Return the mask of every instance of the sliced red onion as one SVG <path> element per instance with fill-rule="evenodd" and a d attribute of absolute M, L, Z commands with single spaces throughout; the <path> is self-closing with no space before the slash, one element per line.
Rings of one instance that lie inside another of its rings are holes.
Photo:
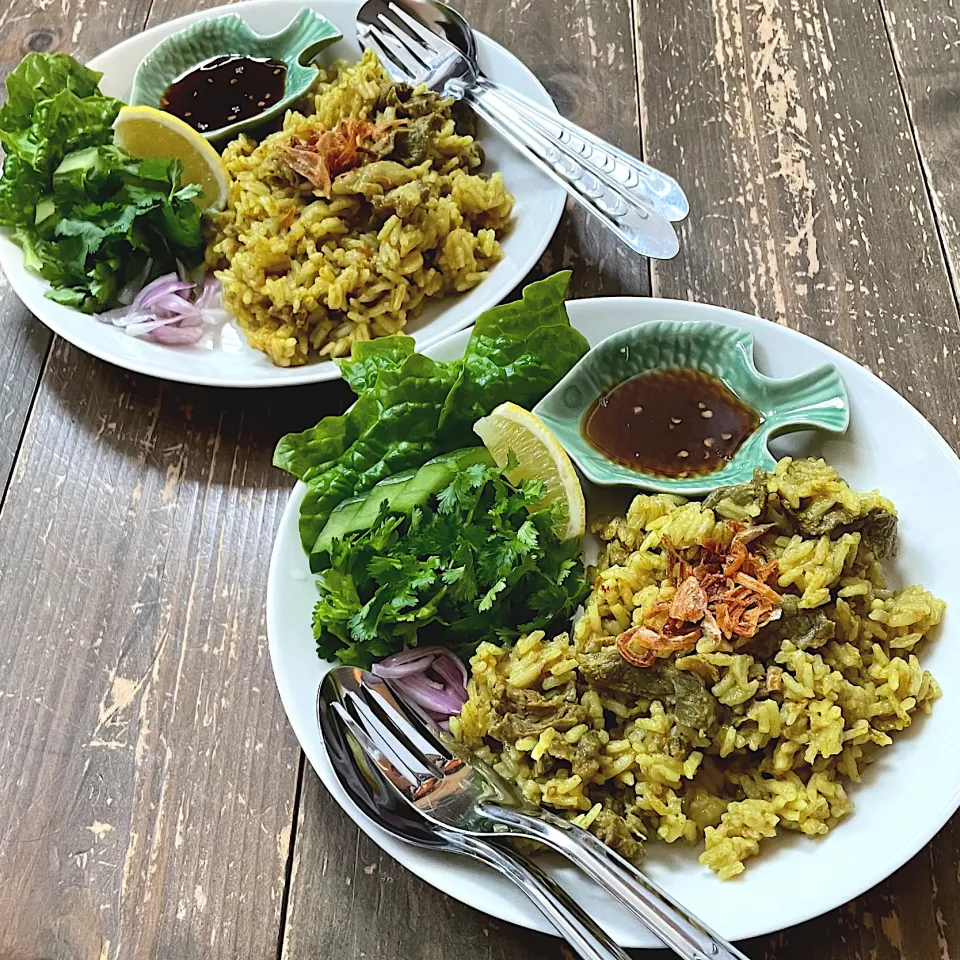
<path fill-rule="evenodd" d="M 200 312 L 194 303 L 175 294 L 166 294 L 156 298 L 149 306 L 153 312 L 165 311 L 176 315 L 199 314 Z"/>
<path fill-rule="evenodd" d="M 208 275 L 199 291 L 197 285 L 186 280 L 182 265 L 178 264 L 181 272 L 164 275 L 143 287 L 129 305 L 99 315 L 100 320 L 122 328 L 131 336 L 145 337 L 159 343 L 171 345 L 186 345 L 198 342 L 204 334 L 205 327 L 221 325 L 229 320 L 229 314 L 222 308 L 220 284 L 212 277 Z"/>
<path fill-rule="evenodd" d="M 429 656 L 434 657 L 446 652 L 446 648 L 432 646 L 427 647 L 409 647 L 380 661 L 379 666 L 391 666 L 405 663 L 425 657 Z"/>
<path fill-rule="evenodd" d="M 140 319 L 123 327 L 130 336 L 143 336 L 151 333 L 163 327 L 178 323 L 178 317 L 142 319 L 142 314 Z"/>
<path fill-rule="evenodd" d="M 414 702 L 428 710 L 446 716 L 451 716 L 459 712 L 463 702 L 456 694 L 442 688 L 438 690 L 421 675 L 413 675 L 395 681 L 402 694 L 407 696 Z"/>
<path fill-rule="evenodd" d="M 132 312 L 132 306 L 125 306 L 100 313 L 97 318 L 104 322 L 108 322 L 119 327 L 125 327 L 132 323 L 140 322 L 150 315 L 138 312 Z"/>
<path fill-rule="evenodd" d="M 195 344 L 202 338 L 204 331 L 202 326 L 187 327 L 182 325 L 168 325 L 154 330 L 149 336 L 157 342 L 169 345 L 184 345 Z"/>
<path fill-rule="evenodd" d="M 372 667 L 372 672 L 378 676 L 387 679 L 395 679 L 425 671 L 437 656 L 437 648 L 410 648 L 386 658 Z"/>
<path fill-rule="evenodd" d="M 194 288 L 195 285 L 181 280 L 176 274 L 167 274 L 156 279 L 141 289 L 134 300 L 132 305 L 136 310 L 151 306 L 159 298 L 171 293 L 176 293 Z"/>
<path fill-rule="evenodd" d="M 154 262 L 152 258 L 148 258 L 139 276 L 127 283 L 117 296 L 118 301 L 126 307 L 132 304 L 137 294 L 143 287 L 147 277 L 149 276 Z"/>
<path fill-rule="evenodd" d="M 222 309 L 222 288 L 219 282 L 212 275 L 208 275 L 205 279 L 201 293 L 195 302 L 197 307 L 202 310 Z"/>
<path fill-rule="evenodd" d="M 466 688 L 467 680 L 467 674 L 466 669 L 460 660 L 449 651 L 445 651 L 446 655 L 439 656 L 433 665 L 434 672 L 440 675 L 448 684 Z"/>
<path fill-rule="evenodd" d="M 467 671 L 459 659 L 448 648 L 436 647 L 413 648 L 402 651 L 373 666 L 372 670 L 376 675 L 394 681 L 400 693 L 421 707 L 435 720 L 442 725 L 451 716 L 458 713 L 467 699 L 466 683 Z"/>

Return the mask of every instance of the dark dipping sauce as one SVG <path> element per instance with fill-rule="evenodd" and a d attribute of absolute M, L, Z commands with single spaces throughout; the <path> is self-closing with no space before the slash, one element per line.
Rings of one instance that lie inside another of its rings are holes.
<path fill-rule="evenodd" d="M 283 61 L 242 55 L 223 55 L 206 61 L 183 74 L 170 85 L 161 97 L 160 108 L 184 120 L 199 132 L 207 133 L 256 116 L 283 97 L 286 78 L 287 66 Z"/>
<path fill-rule="evenodd" d="M 700 371 L 689 369 L 673 369 L 643 373 L 630 378 L 600 396 L 589 409 L 583 424 L 584 437 L 596 448 L 615 462 L 650 474 L 678 478 L 705 474 L 720 468 L 729 461 L 744 441 L 761 424 L 758 413 L 738 399 L 720 380 Z"/>

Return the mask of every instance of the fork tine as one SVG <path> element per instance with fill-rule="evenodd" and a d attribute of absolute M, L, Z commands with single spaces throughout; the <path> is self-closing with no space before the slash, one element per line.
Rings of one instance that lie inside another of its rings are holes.
<path fill-rule="evenodd" d="M 434 69 L 442 65 L 445 57 L 431 46 L 421 42 L 400 25 L 382 13 L 378 16 L 385 34 L 396 39 L 424 64 L 426 69 Z"/>
<path fill-rule="evenodd" d="M 363 686 L 370 694 L 372 705 L 381 712 L 385 720 L 392 724 L 427 764 L 434 768 L 438 776 L 442 775 L 444 766 L 450 761 L 451 755 L 437 738 L 433 736 L 428 724 L 424 723 L 424 716 L 388 683 L 372 674 L 364 674 L 362 681 Z"/>
<path fill-rule="evenodd" d="M 427 70 L 427 66 L 410 51 L 407 46 L 394 36 L 376 25 L 370 25 L 370 34 L 379 41 L 380 45 L 388 48 L 387 56 L 394 62 L 400 64 L 413 79 L 422 77 Z"/>
<path fill-rule="evenodd" d="M 331 703 L 334 726 L 339 727 L 339 737 L 347 749 L 350 764 L 355 773 L 364 779 L 370 788 L 374 789 L 381 802 L 391 803 L 391 798 L 398 803 L 412 807 L 418 798 L 430 792 L 437 780 L 412 792 L 412 784 L 400 773 L 387 756 L 383 754 L 374 740 L 349 712 L 342 702 L 336 701 Z M 337 772 L 338 777 L 343 777 L 343 770 Z"/>
<path fill-rule="evenodd" d="M 345 700 L 353 712 L 355 718 L 363 727 L 368 735 L 398 770 L 409 775 L 408 779 L 412 781 L 407 788 L 410 795 L 416 795 L 437 781 L 442 775 L 440 771 L 416 755 L 390 725 L 379 717 L 371 705 L 358 692 L 348 691 L 345 696 Z M 363 692 L 370 696 L 369 690 L 362 688 Z"/>
<path fill-rule="evenodd" d="M 363 726 L 352 716 L 343 703 L 337 701 L 331 704 L 337 718 L 356 742 L 367 759 L 373 763 L 387 781 L 399 792 L 405 796 L 415 789 L 414 784 L 415 779 L 411 773 L 398 767 L 394 760 L 382 751 L 379 744 L 371 737 Z"/>
<path fill-rule="evenodd" d="M 366 48 L 371 49 L 375 52 L 385 68 L 395 82 L 402 82 L 412 85 L 416 83 L 415 79 L 400 62 L 396 60 L 393 54 L 381 41 L 378 36 L 374 34 L 373 28 L 368 26 L 360 36 L 361 41 Z"/>
<path fill-rule="evenodd" d="M 431 44 L 419 40 L 404 27 L 395 20 L 391 20 L 385 13 L 378 13 L 377 18 L 383 26 L 383 31 L 387 36 L 394 37 L 398 40 L 416 57 L 429 67 L 439 63 L 443 58 Z"/>
<path fill-rule="evenodd" d="M 447 54 L 461 52 L 445 37 L 432 31 L 398 5 L 390 1 L 387 8 L 423 41 L 426 46 L 432 50 Z M 381 13 L 380 18 L 385 19 Z"/>

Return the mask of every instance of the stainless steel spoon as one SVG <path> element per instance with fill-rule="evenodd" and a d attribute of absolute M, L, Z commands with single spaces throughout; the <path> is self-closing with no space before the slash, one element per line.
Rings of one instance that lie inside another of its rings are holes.
<path fill-rule="evenodd" d="M 590 833 L 526 800 L 518 788 L 449 737 L 440 740 L 433 723 L 413 704 L 405 700 L 389 682 L 358 668 L 339 666 L 325 675 L 320 694 L 372 767 L 376 767 L 385 787 L 436 827 L 494 841 L 509 837 L 534 840 L 559 852 L 582 869 L 631 911 L 634 917 L 685 960 L 749 960 L 737 948 L 718 935 L 631 864 Z"/>

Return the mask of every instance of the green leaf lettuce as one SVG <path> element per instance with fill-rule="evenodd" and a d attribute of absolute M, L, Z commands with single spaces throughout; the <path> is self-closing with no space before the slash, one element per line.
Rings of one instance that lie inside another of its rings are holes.
<path fill-rule="evenodd" d="M 529 408 L 543 397 L 587 351 L 589 345 L 583 335 L 570 326 L 565 307 L 571 271 L 562 271 L 544 280 L 526 286 L 520 300 L 492 308 L 478 319 L 467 347 L 458 379 L 446 399 L 439 425 L 446 441 L 455 444 L 472 431 L 473 424 L 501 403 L 510 401 Z"/>

